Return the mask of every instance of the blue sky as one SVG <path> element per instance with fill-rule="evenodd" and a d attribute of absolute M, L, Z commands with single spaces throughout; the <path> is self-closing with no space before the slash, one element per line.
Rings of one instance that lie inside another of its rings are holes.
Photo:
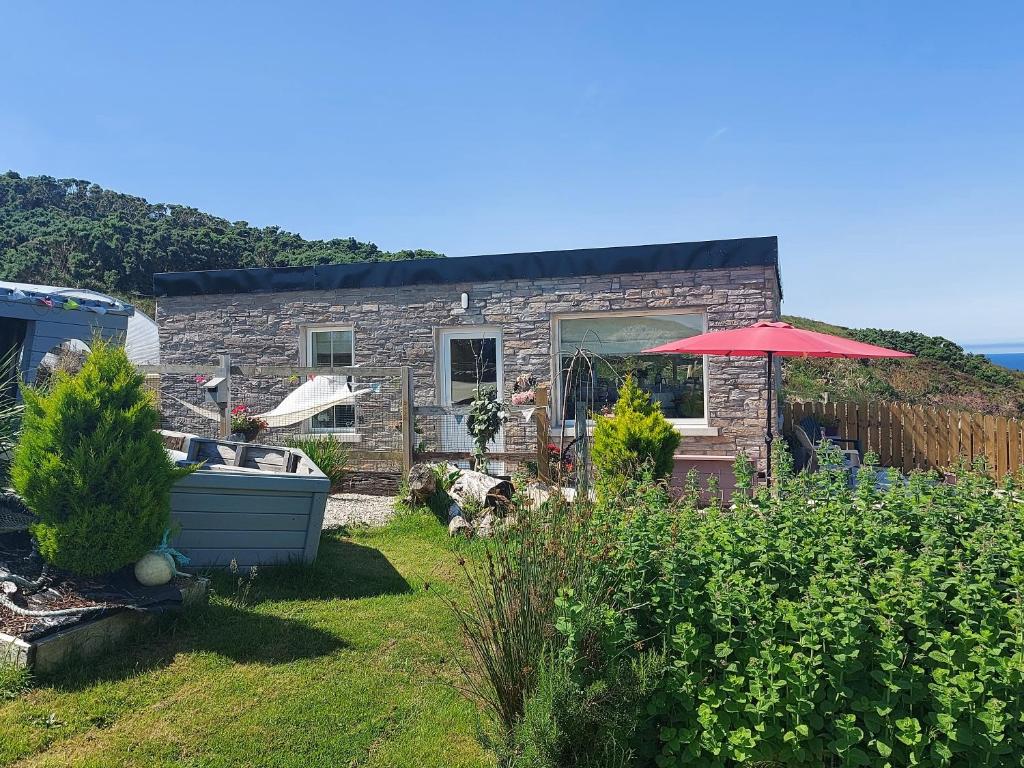
<path fill-rule="evenodd" d="M 967 342 L 1024 341 L 1024 4 L 1018 3 L 378 3 L 35 3 L 3 4 L 3 101 L 0 110 L 0 166 L 31 174 L 84 178 L 155 201 L 188 203 L 230 219 L 281 226 L 309 237 L 353 236 L 390 249 L 423 247 L 459 255 L 778 234 L 788 312 L 845 324 L 917 329 Z"/>

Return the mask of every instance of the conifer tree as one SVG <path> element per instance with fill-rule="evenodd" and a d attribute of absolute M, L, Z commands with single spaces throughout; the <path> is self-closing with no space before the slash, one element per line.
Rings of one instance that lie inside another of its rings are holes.
<path fill-rule="evenodd" d="M 170 489 L 175 480 L 190 470 L 175 469 L 156 430 L 160 419 L 140 375 L 120 347 L 96 338 L 81 370 L 75 374 L 60 373 L 46 388 L 24 387 L 25 410 L 20 444 L 16 450 L 11 474 L 14 486 L 37 518 L 31 529 L 44 559 L 52 565 L 83 575 L 103 575 L 133 562 L 158 544 L 169 523 Z"/>
<path fill-rule="evenodd" d="M 662 414 L 660 404 L 652 401 L 649 395 L 638 387 L 631 375 L 627 376 L 622 384 L 612 417 L 598 417 L 596 421 L 592 454 L 597 493 L 602 496 L 615 493 L 626 477 L 648 466 L 656 479 L 667 479 L 673 471 L 673 457 L 681 436 Z"/>

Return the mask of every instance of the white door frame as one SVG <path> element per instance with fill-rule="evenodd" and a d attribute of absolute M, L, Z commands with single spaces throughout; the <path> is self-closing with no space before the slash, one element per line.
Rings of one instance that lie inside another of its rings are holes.
<path fill-rule="evenodd" d="M 477 326 L 467 330 L 463 328 L 455 329 L 441 328 L 439 338 L 439 393 L 440 405 L 447 406 L 452 406 L 451 391 L 451 368 L 450 339 L 479 339 L 494 338 L 496 342 L 496 376 L 497 396 L 500 400 L 503 396 L 503 360 L 502 333 L 500 327 L 490 326 Z"/>
<path fill-rule="evenodd" d="M 452 407 L 451 378 L 451 364 L 450 343 L 452 339 L 495 339 L 497 397 L 501 400 L 504 395 L 503 350 L 501 328 L 496 326 L 466 326 L 458 328 L 440 328 L 438 339 L 438 395 L 439 405 Z M 465 425 L 465 416 L 447 415 L 441 417 L 440 437 L 442 451 L 467 451 L 472 449 L 472 440 Z M 491 444 L 490 450 L 504 451 L 504 433 L 502 429 Z"/>

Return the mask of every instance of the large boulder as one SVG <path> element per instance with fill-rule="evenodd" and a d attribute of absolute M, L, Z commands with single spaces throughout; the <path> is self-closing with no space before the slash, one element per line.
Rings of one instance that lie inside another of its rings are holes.
<path fill-rule="evenodd" d="M 463 508 L 468 508 L 474 503 L 483 508 L 489 508 L 506 509 L 514 493 L 514 488 L 511 482 L 490 476 L 479 472 L 466 470 L 462 472 L 449 491 L 452 498 Z"/>

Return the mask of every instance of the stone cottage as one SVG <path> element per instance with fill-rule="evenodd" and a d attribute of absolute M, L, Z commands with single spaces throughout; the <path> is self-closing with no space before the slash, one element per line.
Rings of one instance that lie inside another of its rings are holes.
<path fill-rule="evenodd" d="M 643 355 L 642 349 L 709 330 L 723 330 L 779 318 L 782 297 L 776 237 L 371 263 L 158 274 L 154 279 L 163 363 L 205 363 L 224 350 L 241 364 L 319 366 L 411 366 L 416 406 L 465 406 L 478 384 L 495 387 L 508 401 L 517 378 L 527 375 L 550 384 L 552 429 L 574 426 L 577 401 L 599 410 L 614 403 L 617 379 L 631 371 L 682 434 L 679 466 L 725 461 L 742 449 L 763 463 L 766 377 L 763 359 Z M 301 431 L 330 434 L 351 442 L 371 441 L 375 430 L 361 419 L 361 400 L 353 405 L 337 405 L 308 419 Z M 448 416 L 435 435 L 440 450 L 465 450 L 469 445 L 461 417 Z M 529 425 L 510 427 L 508 440 L 529 447 Z M 587 376 L 567 376 L 585 366 Z"/>

